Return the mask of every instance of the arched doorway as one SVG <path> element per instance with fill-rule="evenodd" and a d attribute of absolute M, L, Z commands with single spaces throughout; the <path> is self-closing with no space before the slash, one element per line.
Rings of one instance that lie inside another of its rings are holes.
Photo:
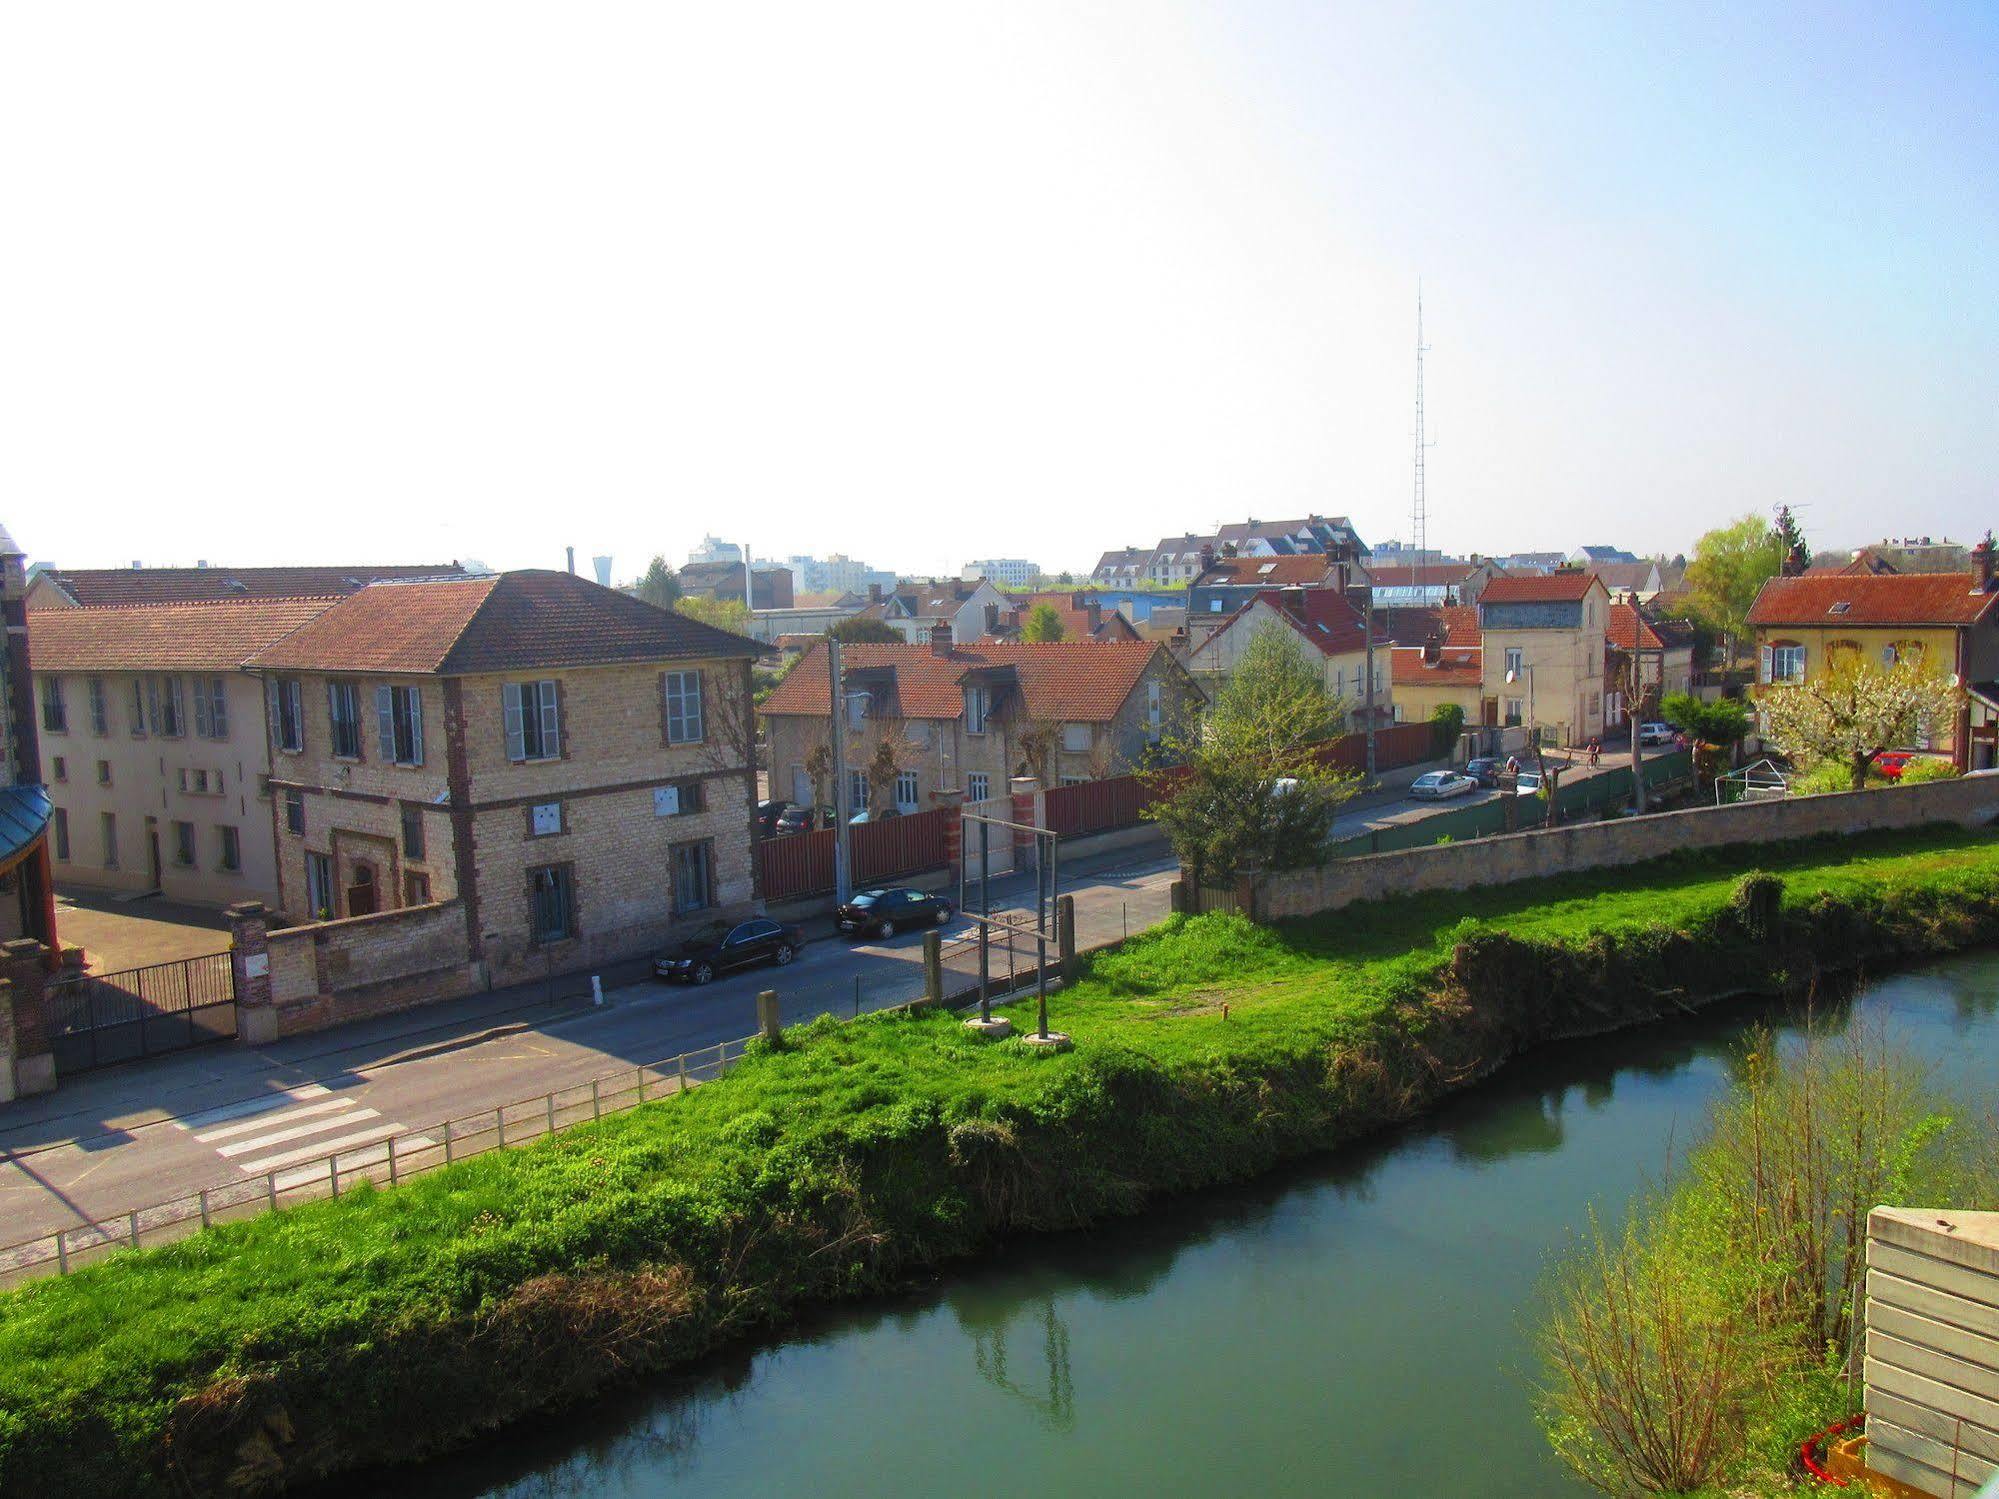
<path fill-rule="evenodd" d="M 376 875 L 373 865 L 367 862 L 356 862 L 353 871 L 353 882 L 347 893 L 347 915 L 360 916 L 372 914 L 378 909 L 378 897 Z"/>

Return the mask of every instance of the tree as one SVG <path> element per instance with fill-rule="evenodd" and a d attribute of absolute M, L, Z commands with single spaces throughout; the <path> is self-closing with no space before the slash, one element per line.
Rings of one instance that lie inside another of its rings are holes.
<path fill-rule="evenodd" d="M 1780 571 L 1784 558 L 1784 546 L 1774 530 L 1753 514 L 1728 526 L 1709 531 L 1698 540 L 1694 557 L 1687 567 L 1686 584 L 1694 613 L 1717 635 L 1725 638 L 1732 660 L 1735 643 L 1747 633 L 1747 613 L 1763 583 Z"/>
<path fill-rule="evenodd" d="M 1463 729 L 1465 713 L 1461 704 L 1445 702 L 1438 705 L 1433 712 L 1430 720 L 1433 726 L 1433 742 L 1439 750 L 1447 752 L 1456 745 Z"/>
<path fill-rule="evenodd" d="M 896 783 L 903 768 L 920 758 L 920 752 L 913 742 L 892 726 L 884 725 L 882 733 L 860 767 L 869 791 L 869 805 L 871 809 L 883 809 L 894 806 Z"/>
<path fill-rule="evenodd" d="M 683 615 L 709 625 L 746 636 L 752 627 L 752 615 L 750 609 L 741 600 L 716 598 L 701 596 L 684 596 L 671 606 Z"/>
<path fill-rule="evenodd" d="M 1757 698 L 1772 742 L 1806 769 L 1826 760 L 1846 766 L 1853 790 L 1863 789 L 1873 760 L 1884 751 L 1953 727 L 1963 695 L 1959 688 L 1918 657 L 1908 656 L 1887 667 L 1850 652 L 1838 655 L 1818 677 L 1801 683 L 1768 685 Z"/>
<path fill-rule="evenodd" d="M 663 555 L 655 555 L 637 586 L 637 596 L 646 602 L 661 608 L 672 608 L 683 596 L 677 577 L 668 566 Z"/>
<path fill-rule="evenodd" d="M 1772 531 L 1773 537 L 1782 549 L 1780 561 L 1795 554 L 1801 566 L 1809 566 L 1812 560 L 1812 552 L 1797 522 L 1789 505 L 1780 503 L 1776 508 Z"/>
<path fill-rule="evenodd" d="M 856 614 L 837 622 L 826 632 L 831 638 L 843 644 L 893 644 L 904 643 L 904 637 L 884 621 L 875 617 Z"/>
<path fill-rule="evenodd" d="M 1271 622 L 1255 633 L 1209 714 L 1189 731 L 1171 736 L 1167 746 L 1183 765 L 1148 771 L 1157 799 L 1145 814 L 1163 827 L 1178 858 L 1199 883 L 1226 883 L 1245 870 L 1299 868 L 1319 862 L 1340 806 L 1359 788 L 1359 776 L 1326 767 L 1317 750 L 1345 715 L 1346 705 L 1324 689 L 1323 680 L 1289 628 Z"/>
<path fill-rule="evenodd" d="M 1711 784 L 1733 756 L 1733 746 L 1747 736 L 1752 725 L 1747 708 L 1738 700 L 1725 698 L 1708 701 L 1686 691 L 1667 695 L 1661 705 L 1661 718 L 1687 735 L 1693 746 L 1696 776 L 1705 784 Z"/>
<path fill-rule="evenodd" d="M 1039 603 L 1031 609 L 1021 629 L 1021 641 L 1033 643 L 1049 643 L 1061 641 L 1064 637 L 1064 627 L 1060 616 L 1054 607 L 1047 603 Z"/>

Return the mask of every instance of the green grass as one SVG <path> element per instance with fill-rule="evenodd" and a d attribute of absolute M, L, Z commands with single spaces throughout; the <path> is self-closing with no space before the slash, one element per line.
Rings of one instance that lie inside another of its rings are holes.
<path fill-rule="evenodd" d="M 1945 828 L 1694 856 L 1526 885 L 1383 901 L 1272 930 L 1221 916 L 1176 921 L 1094 959 L 1083 982 L 1050 1000 L 1055 1020 L 1079 1045 L 1057 1057 L 975 1040 L 949 1015 L 884 1016 L 801 1027 L 718 1082 L 516 1151 L 488 1154 L 387 1191 L 370 1189 L 215 1230 L 0 1296 L 0 1492 L 131 1492 L 277 1483 L 432 1450 L 624 1371 L 671 1363 L 815 1301 L 889 1285 L 916 1268 L 968 1253 L 996 1231 L 1081 1224 L 1141 1207 L 1147 1196 L 1247 1174 L 1399 1117 L 1525 1043 L 1580 1025 L 1629 1022 L 1679 1002 L 1646 996 L 1607 1012 L 1604 999 L 1640 972 L 1693 997 L 1792 978 L 1811 957 L 1939 950 L 1999 932 L 1999 846 L 1988 835 Z M 1751 865 L 1784 881 L 1784 941 L 1751 940 L 1731 915 L 1737 884 Z"/>

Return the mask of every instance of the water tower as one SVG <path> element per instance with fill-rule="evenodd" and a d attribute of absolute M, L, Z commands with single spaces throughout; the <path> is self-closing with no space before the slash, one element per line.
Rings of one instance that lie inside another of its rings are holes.
<path fill-rule="evenodd" d="M 609 554 L 592 557 L 593 566 L 597 582 L 602 586 L 611 587 L 613 558 Z"/>

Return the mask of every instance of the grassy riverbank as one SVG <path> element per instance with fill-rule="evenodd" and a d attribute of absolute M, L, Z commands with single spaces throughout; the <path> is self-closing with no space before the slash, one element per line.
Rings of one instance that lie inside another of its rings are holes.
<path fill-rule="evenodd" d="M 1172 925 L 1095 959 L 1084 982 L 1054 1003 L 1078 1050 L 1055 1058 L 973 1040 L 948 1016 L 882 1017 L 805 1027 L 717 1083 L 526 1148 L 483 1156 L 391 1191 L 364 1190 L 116 1260 L 0 1299 L 0 1491 L 48 1494 L 251 1491 L 437 1450 L 614 1377 L 679 1361 L 815 1301 L 877 1289 L 1012 1230 L 1071 1226 L 1140 1209 L 1148 1196 L 1246 1176 L 1406 1116 L 1542 1038 L 1634 1022 L 1721 994 L 1807 982 L 1815 969 L 1948 950 L 1999 937 L 1999 845 L 1989 835 L 1943 830 L 1772 847 L 1459 895 L 1390 900 L 1274 931 L 1215 916 Z"/>

